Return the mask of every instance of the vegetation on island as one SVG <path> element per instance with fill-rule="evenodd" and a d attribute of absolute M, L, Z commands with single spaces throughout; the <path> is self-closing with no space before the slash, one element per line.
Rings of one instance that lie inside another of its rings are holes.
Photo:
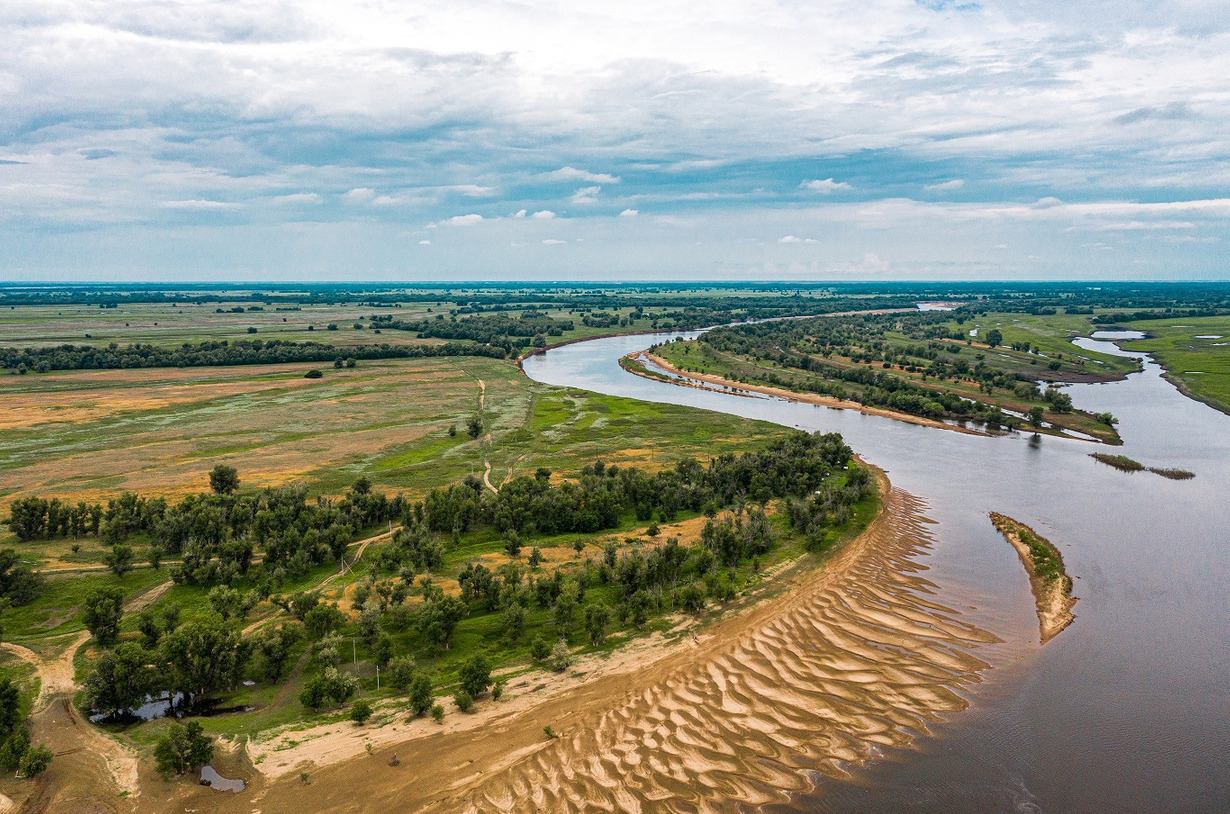
<path fill-rule="evenodd" d="M 1089 456 L 1103 463 L 1124 472 L 1148 471 L 1173 480 L 1185 480 L 1194 478 L 1195 474 L 1187 470 L 1172 468 L 1147 467 L 1143 464 L 1127 456 L 1099 453 L 1093 453 Z"/>
<path fill-rule="evenodd" d="M 1077 600 L 1071 596 L 1073 582 L 1065 570 L 1062 556 L 1057 547 L 1028 526 L 1005 515 L 992 512 L 990 518 L 994 526 L 1016 550 L 1029 575 L 1031 588 L 1035 598 L 1040 627 L 1042 644 L 1046 643 L 1073 622 L 1075 618 L 1071 611 Z"/>

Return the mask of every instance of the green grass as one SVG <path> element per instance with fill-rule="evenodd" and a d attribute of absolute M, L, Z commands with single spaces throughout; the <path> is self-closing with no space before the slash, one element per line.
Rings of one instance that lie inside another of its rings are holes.
<path fill-rule="evenodd" d="M 1148 339 L 1120 343 L 1126 350 L 1149 352 L 1165 369 L 1167 377 L 1186 394 L 1230 415 L 1230 316 L 1166 320 L 1150 320 L 1126 324 L 1126 327 L 1148 332 Z"/>

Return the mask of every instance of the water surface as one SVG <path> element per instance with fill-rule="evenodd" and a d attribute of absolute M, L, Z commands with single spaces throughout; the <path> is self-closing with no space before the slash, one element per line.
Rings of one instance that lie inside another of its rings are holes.
<path fill-rule="evenodd" d="M 713 410 L 805 429 L 841 432 L 859 454 L 887 471 L 893 483 L 927 500 L 937 539 L 928 576 L 943 588 L 943 598 L 1006 641 L 978 651 L 994 665 L 971 695 L 972 709 L 934 727 L 907 750 L 891 750 L 841 782 L 818 777 L 816 791 L 794 800 L 790 810 L 860 812 L 1230 812 L 1230 601 L 1230 417 L 1183 396 L 1161 377 L 1159 367 L 1143 354 L 1128 353 L 1103 340 L 1077 340 L 1080 347 L 1142 358 L 1144 369 L 1123 381 L 1067 387 L 1077 407 L 1116 415 L 1125 446 L 1114 450 L 1090 442 L 1019 433 L 996 437 L 971 436 L 848 411 L 774 399 L 753 399 L 634 377 L 617 366 L 619 357 L 686 333 L 605 338 L 566 346 L 525 360 L 524 369 L 533 380 L 608 394 Z M 1061 548 L 1079 600 L 1073 625 L 1042 648 L 1029 585 L 1015 553 L 990 525 L 989 511 L 999 511 L 1034 527 Z M 1087 457 L 1093 451 L 1122 452 L 1150 466 L 1183 468 L 1196 472 L 1195 480 L 1179 481 L 1112 469 Z"/>

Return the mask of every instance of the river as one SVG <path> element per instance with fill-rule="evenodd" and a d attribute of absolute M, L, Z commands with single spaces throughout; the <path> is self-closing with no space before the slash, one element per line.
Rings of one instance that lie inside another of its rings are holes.
<path fill-rule="evenodd" d="M 686 334 L 666 333 L 598 339 L 553 349 L 524 361 L 524 371 L 536 381 L 649 401 L 692 406 L 805 429 L 840 432 L 861 456 L 886 470 L 894 484 L 926 500 L 938 544 L 921 560 L 946 603 L 1005 641 L 978 651 L 993 667 L 969 694 L 971 708 L 923 732 L 908 749 L 893 750 L 853 770 L 849 781 L 816 777 L 816 791 L 793 799 L 788 810 L 810 812 L 1230 812 L 1230 417 L 1178 393 L 1143 354 L 1128 354 L 1107 341 L 1077 340 L 1082 347 L 1141 357 L 1144 369 L 1120 382 L 1068 386 L 1075 406 L 1118 416 L 1123 448 L 1024 433 L 995 437 L 969 435 L 826 407 L 698 390 L 633 376 L 619 368 L 619 357 Z M 1079 601 L 1073 625 L 1042 648 L 1028 582 L 1015 552 L 995 531 L 986 515 L 996 510 L 1032 526 L 1061 549 Z M 1176 482 L 1148 473 L 1123 473 L 1087 457 L 1093 451 L 1121 452 L 1151 466 L 1191 469 L 1196 479 Z"/>

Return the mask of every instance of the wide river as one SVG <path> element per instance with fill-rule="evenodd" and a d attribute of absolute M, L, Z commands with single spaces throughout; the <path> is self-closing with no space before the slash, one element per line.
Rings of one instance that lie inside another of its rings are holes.
<path fill-rule="evenodd" d="M 937 543 L 923 562 L 946 604 L 1005 641 L 977 653 L 993 665 L 969 694 L 970 708 L 923 733 L 909 749 L 892 750 L 854 770 L 851 781 L 816 778 L 816 792 L 794 800 L 789 810 L 814 812 L 1230 812 L 1230 417 L 1183 396 L 1161 377 L 1158 365 L 1138 354 L 1126 354 L 1108 342 L 1077 340 L 1082 347 L 1144 358 L 1144 370 L 1119 382 L 1068 387 L 1076 406 L 1117 415 L 1123 448 L 1024 433 L 995 437 L 973 436 L 803 403 L 721 394 L 635 377 L 617 366 L 621 356 L 682 335 L 667 333 L 592 340 L 555 349 L 524 361 L 525 372 L 537 381 L 637 399 L 697 407 L 809 430 L 839 431 L 860 455 L 887 471 L 892 482 L 927 501 Z M 1022 563 L 986 517 L 995 510 L 1029 524 L 1061 548 L 1079 600 L 1073 625 L 1044 647 Z M 1121 452 L 1149 465 L 1193 470 L 1195 480 L 1173 481 L 1152 474 L 1119 472 L 1087 456 L 1096 451 Z"/>

